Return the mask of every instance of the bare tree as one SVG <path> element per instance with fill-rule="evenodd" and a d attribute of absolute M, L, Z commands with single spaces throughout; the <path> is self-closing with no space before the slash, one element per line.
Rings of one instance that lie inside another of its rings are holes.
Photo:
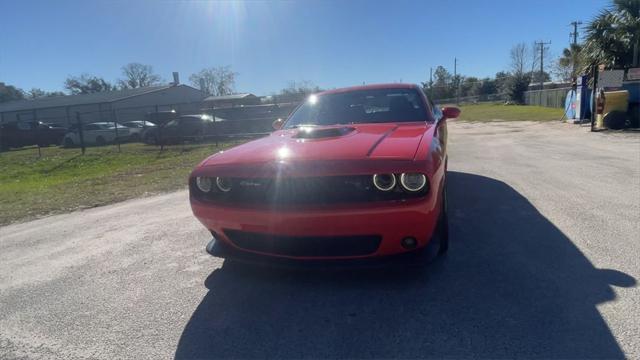
<path fill-rule="evenodd" d="M 200 72 L 192 74 L 189 78 L 190 82 L 196 87 L 199 88 L 207 94 L 217 96 L 232 94 L 235 89 L 235 79 L 238 74 L 231 70 L 230 66 L 218 67 L 214 67 L 202 69 Z"/>
<path fill-rule="evenodd" d="M 138 63 L 130 63 L 120 68 L 122 69 L 122 73 L 125 78 L 118 80 L 119 87 L 123 89 L 146 87 L 158 84 L 161 80 L 160 76 L 154 73 L 151 65 L 146 65 Z"/>
<path fill-rule="evenodd" d="M 287 95 L 300 94 L 305 95 L 320 91 L 320 88 L 312 82 L 308 80 L 302 80 L 300 81 L 290 81 L 287 87 L 281 90 L 280 93 L 282 95 Z"/>
<path fill-rule="evenodd" d="M 514 75 L 526 73 L 529 67 L 529 63 L 530 53 L 529 49 L 525 43 L 518 43 L 511 48 L 510 53 L 511 64 L 510 65 L 511 71 Z"/>

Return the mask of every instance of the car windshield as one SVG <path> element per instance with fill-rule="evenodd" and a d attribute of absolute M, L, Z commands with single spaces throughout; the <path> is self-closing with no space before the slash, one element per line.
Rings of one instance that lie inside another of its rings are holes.
<path fill-rule="evenodd" d="M 417 90 L 408 88 L 400 89 L 382 89 L 351 91 L 318 95 L 312 95 L 291 115 L 284 128 L 291 128 L 306 125 L 324 125 L 366 123 L 428 121 L 423 100 Z"/>

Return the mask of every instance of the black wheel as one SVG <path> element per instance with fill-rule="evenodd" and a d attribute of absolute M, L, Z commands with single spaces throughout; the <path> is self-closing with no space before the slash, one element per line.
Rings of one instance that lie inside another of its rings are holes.
<path fill-rule="evenodd" d="M 99 146 L 104 146 L 106 142 L 104 138 L 100 136 L 99 135 L 96 139 L 96 144 Z"/>
<path fill-rule="evenodd" d="M 65 138 L 63 143 L 65 148 L 66 147 L 69 148 L 74 146 L 75 145 L 73 140 L 70 138 Z"/>
<path fill-rule="evenodd" d="M 449 235 L 448 212 L 447 189 L 445 182 L 442 197 L 443 203 L 441 213 L 439 218 L 437 230 L 437 234 L 439 239 L 439 247 L 438 254 L 443 254 L 448 251 L 449 243 Z"/>

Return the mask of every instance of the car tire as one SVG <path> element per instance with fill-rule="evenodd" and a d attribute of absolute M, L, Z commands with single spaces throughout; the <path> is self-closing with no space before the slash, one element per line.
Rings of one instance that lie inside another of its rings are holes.
<path fill-rule="evenodd" d="M 100 146 L 104 146 L 106 143 L 105 139 L 101 136 L 99 136 L 95 138 L 96 145 Z"/>
<path fill-rule="evenodd" d="M 73 147 L 75 145 L 74 141 L 70 138 L 65 138 L 63 142 L 64 147 L 69 148 Z"/>

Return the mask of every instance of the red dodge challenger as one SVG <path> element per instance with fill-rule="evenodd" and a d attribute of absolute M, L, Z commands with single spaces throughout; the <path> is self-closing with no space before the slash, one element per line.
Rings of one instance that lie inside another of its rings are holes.
<path fill-rule="evenodd" d="M 194 215 L 214 235 L 206 250 L 214 256 L 241 259 L 333 260 L 387 259 L 427 249 L 433 254 L 446 252 L 448 245 L 448 232 L 445 182 L 447 165 L 446 141 L 447 133 L 446 119 L 455 118 L 461 113 L 457 108 L 436 109 L 418 86 L 403 84 L 385 84 L 354 87 L 327 91 L 309 96 L 285 121 L 277 120 L 273 125 L 276 130 L 271 135 L 210 156 L 194 169 L 189 180 L 191 205 Z"/>

